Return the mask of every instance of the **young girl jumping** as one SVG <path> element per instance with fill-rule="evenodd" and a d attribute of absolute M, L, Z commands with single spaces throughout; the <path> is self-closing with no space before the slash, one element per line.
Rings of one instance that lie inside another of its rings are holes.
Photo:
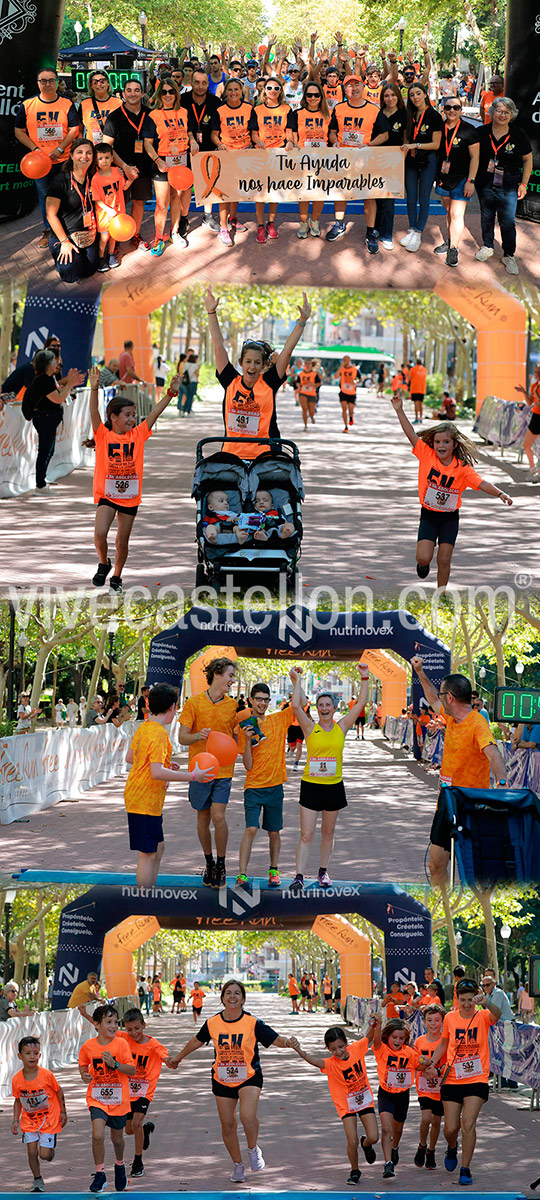
<path fill-rule="evenodd" d="M 174 376 L 164 396 L 143 421 L 137 425 L 135 403 L 130 399 L 117 395 L 107 404 L 106 422 L 101 421 L 98 399 L 99 367 L 93 367 L 89 372 L 91 416 L 94 440 L 85 444 L 96 447 L 96 459 L 94 478 L 94 501 L 97 505 L 94 536 L 94 542 L 99 558 L 98 568 L 92 580 L 95 587 L 103 587 L 112 565 L 108 553 L 108 534 L 115 517 L 117 517 L 116 553 L 113 573 L 110 579 L 110 588 L 118 593 L 122 590 L 122 570 L 128 555 L 130 534 L 141 500 L 145 443 L 152 434 L 152 428 L 159 416 L 178 393 L 180 384 L 179 377 Z"/>
<path fill-rule="evenodd" d="M 413 453 L 419 462 L 419 491 L 421 510 L 416 554 L 417 574 L 422 580 L 428 576 L 431 562 L 437 541 L 439 545 L 437 557 L 437 587 L 444 589 L 449 581 L 452 555 L 458 532 L 462 492 L 468 487 L 499 498 L 505 504 L 512 505 L 513 501 L 509 495 L 482 478 L 471 465 L 477 458 L 475 446 L 452 422 L 442 422 L 420 434 L 416 433 L 404 411 L 401 396 L 397 393 L 392 396 L 392 403 L 404 432 L 413 448 Z"/>

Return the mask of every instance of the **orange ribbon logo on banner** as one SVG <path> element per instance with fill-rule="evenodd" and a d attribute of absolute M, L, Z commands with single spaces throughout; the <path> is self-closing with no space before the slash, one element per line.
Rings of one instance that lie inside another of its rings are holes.
<path fill-rule="evenodd" d="M 221 173 L 221 164 L 217 155 L 210 153 L 201 158 L 201 169 L 204 176 L 207 187 L 202 196 L 203 200 L 209 197 L 212 192 L 218 197 L 223 200 L 228 199 L 227 195 L 215 187 L 215 185 Z"/>

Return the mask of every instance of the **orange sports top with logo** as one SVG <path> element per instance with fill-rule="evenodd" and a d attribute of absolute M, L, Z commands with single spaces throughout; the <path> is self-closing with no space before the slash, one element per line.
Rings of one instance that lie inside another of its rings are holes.
<path fill-rule="evenodd" d="M 346 367 L 342 365 L 340 368 L 340 390 L 345 394 L 355 396 L 356 392 L 356 380 L 358 375 L 358 371 L 356 367 L 352 365 Z"/>
<path fill-rule="evenodd" d="M 531 386 L 531 394 L 533 398 L 532 409 L 532 413 L 540 415 L 540 381 L 534 381 Z"/>
<path fill-rule="evenodd" d="M 216 114 L 219 121 L 219 132 L 221 141 L 229 149 L 244 149 L 252 146 L 251 134 L 248 127 L 253 110 L 249 103 L 243 102 L 239 107 L 233 108 L 225 104 L 221 105 Z"/>
<path fill-rule="evenodd" d="M 148 115 L 156 127 L 158 138 L 158 153 L 160 157 L 172 156 L 182 154 L 187 151 L 189 144 L 187 118 L 187 110 L 180 108 L 173 110 L 151 110 Z"/>
<path fill-rule="evenodd" d="M 87 1040 L 82 1046 L 79 1052 L 79 1067 L 91 1075 L 86 1097 L 88 1107 L 96 1107 L 111 1115 L 119 1116 L 129 1113 L 131 1109 L 129 1082 L 128 1076 L 107 1065 L 103 1057 L 104 1050 L 108 1050 L 118 1063 L 132 1065 L 133 1060 L 125 1040 L 117 1034 L 106 1045 L 99 1042 L 96 1037 Z"/>
<path fill-rule="evenodd" d="M 417 1093 L 420 1098 L 427 1098 L 436 1100 L 440 1100 L 440 1085 L 430 1085 L 426 1077 L 423 1073 L 423 1068 L 417 1069 L 415 1081 Z M 415 1040 L 414 1048 L 419 1051 L 424 1058 L 432 1058 L 436 1049 L 439 1047 L 443 1035 L 441 1034 L 440 1038 L 435 1042 L 429 1041 L 427 1035 L 421 1035 Z M 441 1068 L 446 1064 L 446 1053 L 441 1060 L 439 1060 L 438 1067 Z"/>
<path fill-rule="evenodd" d="M 41 100 L 38 95 L 22 102 L 26 117 L 26 127 L 28 135 L 31 139 L 45 154 L 49 154 L 61 144 L 70 129 L 74 127 L 69 124 L 68 117 L 70 111 L 73 107 L 73 103 L 70 99 L 59 97 L 49 104 Z M 65 162 L 69 156 L 69 148 L 66 148 L 55 162 Z"/>
<path fill-rule="evenodd" d="M 315 143 L 323 143 L 326 147 L 328 140 L 328 130 L 330 119 L 320 112 L 310 113 L 306 110 L 301 108 L 296 113 L 296 121 L 299 146 L 303 147 Z"/>
<path fill-rule="evenodd" d="M 275 107 L 269 107 L 264 104 L 256 106 L 252 111 L 256 121 L 258 135 L 266 148 L 280 147 L 284 145 L 286 140 L 286 123 L 290 108 L 288 104 L 283 103 Z"/>
<path fill-rule="evenodd" d="M 38 1065 L 36 1079 L 27 1081 L 22 1070 L 18 1071 L 12 1078 L 12 1095 L 21 1103 L 20 1124 L 21 1132 L 38 1132 L 51 1135 L 59 1133 L 62 1128 L 60 1118 L 59 1084 L 54 1075 L 47 1069 Z"/>
<path fill-rule="evenodd" d="M 467 1083 L 482 1082 L 487 1083 L 489 1078 L 489 1027 L 496 1022 L 495 1016 L 486 1009 L 480 1009 L 474 1013 L 473 1018 L 460 1016 L 459 1011 L 453 1011 L 445 1016 L 443 1024 L 443 1037 L 448 1039 L 447 1059 L 452 1065 L 445 1083 L 449 1085 L 462 1085 Z"/>
<path fill-rule="evenodd" d="M 125 213 L 124 187 L 125 177 L 117 167 L 111 166 L 110 175 L 104 176 L 98 172 L 92 177 L 91 188 L 93 198 L 96 204 L 102 203 L 114 209 L 118 213 Z"/>
<path fill-rule="evenodd" d="M 103 139 L 103 128 L 110 113 L 120 107 L 122 102 L 118 97 L 112 96 L 102 102 L 98 102 L 93 98 L 88 98 L 82 101 L 80 111 L 85 133 L 88 139 L 98 145 Z"/>
<path fill-rule="evenodd" d="M 283 382 L 274 365 L 261 374 L 253 388 L 246 387 L 240 373 L 229 362 L 223 371 L 216 373 L 219 381 L 225 389 L 223 411 L 226 435 L 247 440 L 243 443 L 225 441 L 222 449 L 243 459 L 253 459 L 266 450 L 266 446 L 261 446 L 248 440 L 250 436 L 262 438 L 280 437 L 275 415 L 275 396 Z"/>
<path fill-rule="evenodd" d="M 334 87 L 326 84 L 322 86 L 326 97 L 328 108 L 333 111 L 337 104 L 343 101 L 343 89 L 340 83 Z"/>
<path fill-rule="evenodd" d="M 299 372 L 300 384 L 300 391 L 303 395 L 316 397 L 317 391 L 317 387 L 319 378 L 318 373 L 314 370 L 302 370 Z"/>
<path fill-rule="evenodd" d="M 363 90 L 363 98 L 375 104 L 380 107 L 380 101 L 382 90 L 382 84 L 372 87 L 366 83 Z"/>
<path fill-rule="evenodd" d="M 95 433 L 96 456 L 93 493 L 95 504 L 101 499 L 107 499 L 122 507 L 132 507 L 140 504 L 142 489 L 144 453 L 144 445 L 153 433 L 145 420 L 125 434 L 118 434 L 101 423 Z"/>
<path fill-rule="evenodd" d="M 470 465 L 462 464 L 454 457 L 448 466 L 442 463 L 434 450 L 419 438 L 411 453 L 419 460 L 418 482 L 420 503 L 423 507 L 433 511 L 447 513 L 458 510 L 461 506 L 461 496 L 467 487 L 478 490 L 483 479 Z"/>
<path fill-rule="evenodd" d="M 221 1013 L 208 1019 L 196 1034 L 197 1040 L 203 1043 L 214 1042 L 215 1057 L 212 1069 L 213 1078 L 216 1082 L 226 1086 L 235 1087 L 253 1078 L 260 1069 L 258 1046 L 259 1041 L 265 1047 L 271 1046 L 279 1035 L 262 1021 L 245 1012 L 235 1021 L 226 1021 Z"/>
<path fill-rule="evenodd" d="M 331 116 L 337 121 L 338 129 L 338 144 L 344 147 L 359 148 L 369 144 L 374 125 L 379 113 L 379 108 L 374 104 L 367 101 L 358 106 L 352 106 L 346 101 L 337 104 Z"/>
<path fill-rule="evenodd" d="M 151 1101 L 154 1095 L 161 1071 L 163 1062 L 168 1056 L 169 1052 L 158 1040 L 151 1036 L 142 1042 L 137 1042 L 125 1031 L 119 1031 L 118 1036 L 124 1040 L 132 1056 L 133 1061 L 136 1067 L 136 1075 L 129 1077 L 129 1088 L 131 1101 L 143 1098 Z"/>
<path fill-rule="evenodd" d="M 364 1037 L 358 1041 L 347 1044 L 348 1059 L 344 1060 L 333 1056 L 325 1059 L 321 1072 L 327 1075 L 331 1096 L 339 1116 L 343 1118 L 354 1113 L 362 1112 L 373 1107 L 374 1102 L 372 1090 L 368 1080 L 365 1062 L 365 1055 L 369 1047 L 368 1037 Z"/>
<path fill-rule="evenodd" d="M 402 1046 L 399 1051 L 392 1050 L 390 1046 L 382 1042 L 378 1049 L 374 1048 L 374 1052 L 377 1064 L 379 1083 L 384 1090 L 391 1093 L 406 1092 L 412 1085 L 414 1074 L 421 1055 L 417 1050 L 407 1045 Z"/>

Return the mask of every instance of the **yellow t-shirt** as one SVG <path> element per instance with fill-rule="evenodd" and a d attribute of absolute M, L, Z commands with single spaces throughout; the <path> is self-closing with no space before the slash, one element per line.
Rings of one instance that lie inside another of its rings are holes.
<path fill-rule="evenodd" d="M 179 716 L 179 724 L 186 726 L 191 733 L 197 732 L 204 728 L 209 728 L 232 736 L 238 721 L 237 701 L 225 695 L 221 701 L 214 703 L 208 697 L 206 691 L 190 697 L 186 702 Z M 206 752 L 206 740 L 199 740 L 189 745 L 189 768 L 199 753 Z M 217 778 L 232 778 L 234 770 L 234 763 L 220 768 Z"/>
<path fill-rule="evenodd" d="M 71 1009 L 98 999 L 97 991 L 92 989 L 86 980 L 76 986 L 68 1002 L 67 1008 Z"/>
<path fill-rule="evenodd" d="M 456 722 L 454 718 L 447 716 L 446 721 L 443 755 L 440 774 L 440 784 L 459 787 L 488 789 L 490 785 L 490 766 L 488 758 L 483 752 L 485 747 L 497 743 L 486 720 L 479 712 L 473 709 L 463 722 Z"/>
<path fill-rule="evenodd" d="M 333 728 L 329 731 L 323 730 L 317 722 L 306 740 L 307 753 L 308 757 L 305 769 L 302 777 L 303 781 L 324 785 L 330 785 L 342 782 L 342 759 L 345 736 L 338 723 L 334 721 Z"/>
<path fill-rule="evenodd" d="M 162 814 L 167 787 L 167 782 L 163 780 L 153 779 L 151 773 L 151 763 L 158 763 L 168 768 L 171 762 L 172 748 L 168 735 L 163 725 L 151 718 L 137 729 L 131 744 L 133 755 L 133 763 L 125 786 L 124 795 L 126 810 L 130 812 L 158 816 Z"/>
<path fill-rule="evenodd" d="M 294 715 L 291 707 L 257 719 L 259 727 L 266 739 L 252 748 L 253 768 L 246 772 L 244 788 L 274 787 L 286 781 L 285 739 L 286 731 L 293 722 Z M 238 736 L 239 752 L 243 754 L 246 741 L 244 731 L 238 726 Z"/>

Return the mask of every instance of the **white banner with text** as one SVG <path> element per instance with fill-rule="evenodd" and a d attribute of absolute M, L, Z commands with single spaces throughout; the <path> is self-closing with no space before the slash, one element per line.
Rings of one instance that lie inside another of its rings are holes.
<path fill-rule="evenodd" d="M 258 149 L 199 153 L 192 158 L 197 205 L 208 201 L 277 201 L 281 199 L 306 201 L 398 198 L 404 195 L 404 159 L 400 148 L 370 147 L 355 149 L 326 147 L 317 149 L 297 149 L 290 151 L 283 148 L 264 150 Z"/>

